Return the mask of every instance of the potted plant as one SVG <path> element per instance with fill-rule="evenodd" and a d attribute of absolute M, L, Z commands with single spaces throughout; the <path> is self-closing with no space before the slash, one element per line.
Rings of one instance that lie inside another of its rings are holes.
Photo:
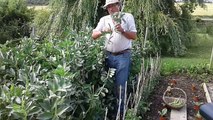
<path fill-rule="evenodd" d="M 201 102 L 194 102 L 194 109 L 195 111 L 199 111 L 200 105 L 204 103 Z"/>
<path fill-rule="evenodd" d="M 194 102 L 198 102 L 199 101 L 199 97 L 195 95 L 194 97 L 193 95 L 193 100 Z"/>
<path fill-rule="evenodd" d="M 167 112 L 167 108 L 163 108 L 160 112 L 159 110 L 158 112 L 160 116 L 160 120 L 166 120 L 165 114 L 166 116 Z"/>
<path fill-rule="evenodd" d="M 197 112 L 197 114 L 195 116 L 196 120 L 203 120 L 203 119 L 199 112 Z"/>

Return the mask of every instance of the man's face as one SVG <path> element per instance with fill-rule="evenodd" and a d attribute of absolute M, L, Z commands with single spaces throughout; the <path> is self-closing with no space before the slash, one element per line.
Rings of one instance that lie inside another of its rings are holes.
<path fill-rule="evenodd" d="M 110 15 L 111 14 L 112 14 L 116 12 L 119 12 L 120 7 L 118 3 L 113 3 L 115 4 L 110 4 L 106 7 Z"/>

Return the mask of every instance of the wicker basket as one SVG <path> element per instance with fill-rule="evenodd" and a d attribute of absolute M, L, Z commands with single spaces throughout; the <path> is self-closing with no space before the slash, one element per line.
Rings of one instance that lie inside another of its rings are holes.
<path fill-rule="evenodd" d="M 171 89 L 167 89 L 164 93 L 163 96 L 163 100 L 168 107 L 172 109 L 176 109 L 176 110 L 180 109 L 185 106 L 187 100 L 187 96 L 184 90 L 183 90 L 179 88 L 169 88 Z"/>

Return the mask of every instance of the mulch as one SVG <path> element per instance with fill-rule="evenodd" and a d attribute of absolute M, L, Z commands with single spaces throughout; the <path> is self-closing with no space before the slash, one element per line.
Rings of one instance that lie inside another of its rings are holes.
<path fill-rule="evenodd" d="M 159 85 L 157 85 L 154 91 L 151 95 L 148 101 L 149 102 L 151 102 L 150 110 L 143 116 L 143 120 L 159 120 L 160 115 L 159 115 L 158 111 L 161 111 L 165 106 L 162 98 L 163 96 L 163 94 L 167 88 L 171 83 L 171 81 L 175 80 L 177 84 L 174 85 L 174 87 L 177 87 L 182 89 L 186 92 L 187 96 L 187 120 L 195 120 L 195 116 L 197 113 L 197 112 L 194 108 L 195 103 L 194 102 L 194 96 L 198 96 L 199 100 L 198 102 L 206 103 L 206 99 L 204 90 L 203 89 L 202 84 L 204 81 L 213 82 L 213 77 L 211 76 L 209 76 L 204 78 L 198 77 L 193 77 L 186 75 L 170 75 L 172 76 L 167 76 L 162 78 L 162 80 L 160 80 Z M 169 107 L 168 110 L 169 111 L 166 116 L 167 119 L 169 120 L 170 112 L 171 109 Z"/>

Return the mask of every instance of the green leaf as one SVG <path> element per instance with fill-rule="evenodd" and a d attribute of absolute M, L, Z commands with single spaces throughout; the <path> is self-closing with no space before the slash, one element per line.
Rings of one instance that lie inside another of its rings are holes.
<path fill-rule="evenodd" d="M 17 104 L 13 104 L 13 109 L 12 109 L 14 112 L 24 114 L 25 112 L 24 108 L 23 110 L 22 107 L 22 106 Z"/>
<path fill-rule="evenodd" d="M 0 59 L 4 59 L 4 56 L 1 50 L 0 52 Z"/>
<path fill-rule="evenodd" d="M 36 106 L 32 106 L 29 110 L 28 115 L 30 116 L 36 114 L 37 114 L 42 110 Z"/>
<path fill-rule="evenodd" d="M 14 76 L 16 75 L 15 72 L 16 71 L 12 68 L 10 68 L 10 74 Z"/>
<path fill-rule="evenodd" d="M 60 116 L 65 112 L 67 112 L 65 111 L 71 107 L 69 106 L 65 107 L 63 107 L 59 108 L 57 115 Z"/>
<path fill-rule="evenodd" d="M 45 111 L 51 111 L 51 106 L 49 102 L 49 101 L 46 100 L 41 103 L 39 103 L 44 110 L 45 108 Z"/>
<path fill-rule="evenodd" d="M 44 112 L 44 113 L 39 114 L 37 118 L 38 119 L 43 120 L 47 120 L 52 118 L 53 117 L 52 113 L 48 112 Z"/>
<path fill-rule="evenodd" d="M 5 68 L 5 65 L 4 65 L 0 67 L 0 70 L 5 70 L 6 66 Z"/>

